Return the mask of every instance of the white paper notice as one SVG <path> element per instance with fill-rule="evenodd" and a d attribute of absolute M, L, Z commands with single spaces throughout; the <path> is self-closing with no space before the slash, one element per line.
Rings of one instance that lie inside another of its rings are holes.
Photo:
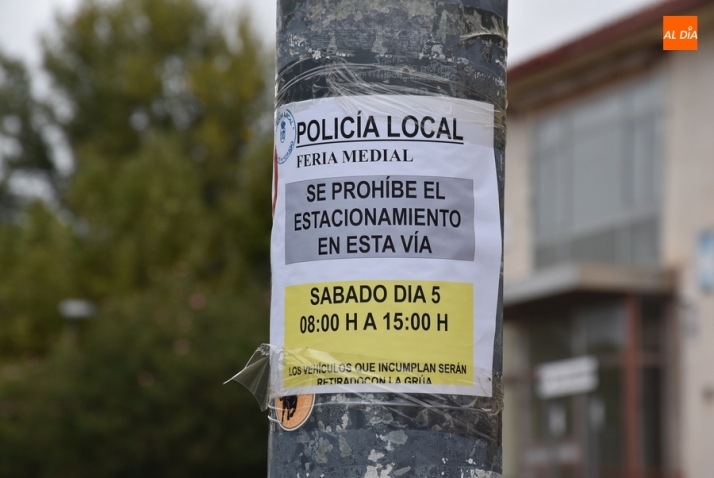
<path fill-rule="evenodd" d="M 384 95 L 329 98 L 292 103 L 278 108 L 275 118 L 275 146 L 274 221 L 272 233 L 272 272 L 271 343 L 284 348 L 283 360 L 271 369 L 281 394 L 356 392 L 410 392 L 491 396 L 492 362 L 502 250 L 499 199 L 493 146 L 494 114 L 492 104 L 442 97 Z"/>

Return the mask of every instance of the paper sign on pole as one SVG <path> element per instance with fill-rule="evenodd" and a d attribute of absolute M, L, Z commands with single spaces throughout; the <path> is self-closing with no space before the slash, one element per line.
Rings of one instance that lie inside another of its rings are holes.
<path fill-rule="evenodd" d="M 283 394 L 358 392 L 389 392 L 445 393 L 491 396 L 492 365 L 502 247 L 498 189 L 493 146 L 494 111 L 491 104 L 445 97 L 377 95 L 328 98 L 281 105 L 275 116 L 275 147 L 274 220 L 271 257 L 273 272 L 270 343 L 284 347 L 283 360 L 273 368 Z"/>

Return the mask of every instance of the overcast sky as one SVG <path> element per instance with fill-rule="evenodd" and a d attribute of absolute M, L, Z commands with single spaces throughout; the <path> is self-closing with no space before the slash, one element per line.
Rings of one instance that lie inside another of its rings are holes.
<path fill-rule="evenodd" d="M 654 3 L 659 0 L 509 0 L 509 64 L 512 65 L 527 59 L 537 53 L 544 51 Z M 38 66 L 40 58 L 38 36 L 52 27 L 56 12 L 71 12 L 81 0 L 0 0 L 0 46 L 5 52 L 22 57 L 34 66 Z M 268 42 L 273 42 L 275 33 L 275 0 L 202 0 L 225 15 L 236 14 L 243 7 L 247 7 L 254 15 L 257 28 Z"/>

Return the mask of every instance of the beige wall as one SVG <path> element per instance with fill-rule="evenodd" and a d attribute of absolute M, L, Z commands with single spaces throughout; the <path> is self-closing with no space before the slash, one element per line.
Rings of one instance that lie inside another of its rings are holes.
<path fill-rule="evenodd" d="M 529 116 L 508 113 L 508 132 L 506 152 L 506 176 L 504 214 L 505 224 L 504 247 L 504 282 L 508 283 L 526 278 L 532 271 L 532 241 L 530 161 L 531 153 L 531 124 Z M 520 435 L 518 414 L 520 409 L 515 387 L 507 384 L 505 390 L 503 424 L 503 478 L 516 478 L 518 471 L 518 440 Z M 504 323 L 504 375 L 511 375 L 519 370 L 517 353 L 520 349 L 518 337 L 518 329 L 511 324 Z"/>
<path fill-rule="evenodd" d="M 686 478 L 702 478 L 714 475 L 714 400 L 705 400 L 705 390 L 710 387 L 714 388 L 714 294 L 702 294 L 699 289 L 696 276 L 696 245 L 701 230 L 714 228 L 714 36 L 711 31 L 701 33 L 698 52 L 670 52 L 667 63 L 668 91 L 667 145 L 666 149 L 663 236 L 663 258 L 665 265 L 679 271 L 680 322 L 682 332 L 680 347 L 680 383 L 682 390 L 680 397 L 681 436 L 680 462 Z"/>
<path fill-rule="evenodd" d="M 532 124 L 528 116 L 513 114 L 508 116 L 508 132 L 506 152 L 506 165 L 504 221 L 505 228 L 504 243 L 504 283 L 517 281 L 526 277 L 532 272 L 533 255 L 532 239 L 530 162 L 531 152 Z"/>

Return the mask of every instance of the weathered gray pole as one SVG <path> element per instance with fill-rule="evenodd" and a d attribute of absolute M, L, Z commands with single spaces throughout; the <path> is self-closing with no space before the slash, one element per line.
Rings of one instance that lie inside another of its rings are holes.
<path fill-rule="evenodd" d="M 492 145 L 501 228 L 497 238 L 502 238 L 506 94 L 507 0 L 278 0 L 277 66 L 276 109 L 304 102 L 322 98 L 352 98 L 357 106 L 360 98 L 377 95 L 396 95 L 467 100 L 493 105 Z M 491 396 L 390 391 L 389 385 L 371 392 L 316 393 L 313 409 L 304 411 L 305 422 L 290 432 L 279 423 L 296 410 L 296 397 L 271 400 L 271 426 L 269 444 L 269 477 L 362 478 L 403 477 L 437 478 L 500 477 L 502 470 L 501 426 L 502 394 L 502 278 L 496 273 L 494 303 L 485 320 L 476 309 L 474 316 L 493 325 Z M 346 142 L 351 130 L 337 117 L 331 130 L 332 118 L 310 124 L 283 113 L 276 125 L 276 144 L 297 137 L 297 142 L 276 151 L 276 167 L 288 158 L 300 167 L 330 167 L 329 154 L 296 158 L 301 141 L 316 140 L 324 144 Z M 317 270 L 324 266 L 317 254 L 338 253 L 339 240 L 320 242 L 312 259 L 309 242 L 302 243 L 296 231 L 280 231 L 276 234 L 287 241 L 287 262 L 310 264 Z M 402 129 L 377 132 L 381 125 L 374 126 L 371 139 L 387 142 L 391 136 L 417 134 L 433 139 L 439 123 L 438 114 L 422 115 L 413 120 L 398 118 Z M 316 216 L 290 210 L 292 201 L 288 196 L 286 223 L 302 232 Z M 442 132 L 444 142 L 463 139 L 455 119 L 442 120 L 451 130 Z M 307 312 L 296 312 L 295 324 L 307 338 L 311 326 Z M 431 331 L 448 330 L 444 317 L 429 317 Z M 349 313 L 339 316 L 335 329 L 349 327 Z M 279 334 L 287 343 L 290 310 L 285 310 L 285 332 Z M 408 231 L 417 239 L 429 229 L 414 227 Z M 360 157 L 358 149 L 340 151 L 342 157 Z M 326 190 L 341 193 L 348 185 L 343 181 Z M 342 175 L 336 167 L 324 173 L 326 179 Z M 437 254 L 436 231 L 427 252 Z M 427 329 L 425 313 L 413 325 Z M 397 154 L 396 160 L 411 160 L 405 156 L 384 149 L 384 156 Z M 330 332 L 330 322 L 321 330 L 318 312 L 316 331 Z M 411 339 L 405 334 L 394 341 L 395 347 Z M 291 241 L 297 241 L 304 250 L 290 251 Z M 375 327 L 389 326 L 380 313 Z M 450 349 L 443 349 L 443 362 L 449 362 Z M 332 230 L 339 226 L 331 210 Z M 339 218 L 350 213 L 344 203 Z M 424 185 L 425 196 L 429 196 L 430 182 Z M 422 260 L 423 268 L 429 268 L 432 262 Z M 477 257 L 470 267 L 481 267 Z M 334 294 L 326 300 L 339 303 Z M 360 332 L 370 324 L 359 323 Z M 347 257 L 341 263 L 360 260 Z M 435 285 L 427 295 L 440 289 Z M 479 243 L 477 223 L 476 248 Z M 354 371 L 355 363 L 346 366 Z"/>

